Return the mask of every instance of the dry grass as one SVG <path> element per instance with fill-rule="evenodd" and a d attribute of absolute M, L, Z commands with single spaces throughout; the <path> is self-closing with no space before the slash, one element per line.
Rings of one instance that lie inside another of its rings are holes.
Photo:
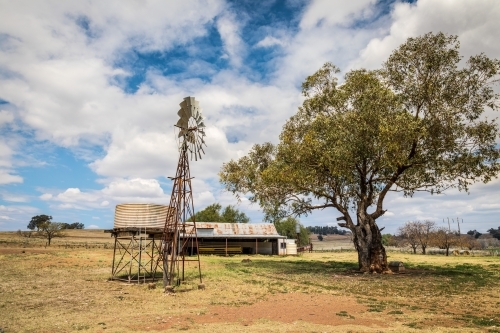
<path fill-rule="evenodd" d="M 112 250 L 89 245 L 104 243 L 101 238 L 84 238 L 95 231 L 81 231 L 71 242 L 78 244 L 84 239 L 88 246 L 76 248 L 28 246 L 13 234 L 0 233 L 0 327 L 6 332 L 116 332 L 177 331 L 190 330 L 200 332 L 395 332 L 500 332 L 500 257 L 457 257 L 429 256 L 389 253 L 390 259 L 404 261 L 408 269 L 405 274 L 383 275 L 367 275 L 355 273 L 357 254 L 353 252 L 304 254 L 298 257 L 251 256 L 249 264 L 240 262 L 248 256 L 221 257 L 202 256 L 202 267 L 206 290 L 198 290 L 194 272 L 188 274 L 187 283 L 178 288 L 175 295 L 163 294 L 160 282 L 157 289 L 150 289 L 145 285 L 131 285 L 109 280 Z M 62 244 L 71 239 L 57 239 Z"/>

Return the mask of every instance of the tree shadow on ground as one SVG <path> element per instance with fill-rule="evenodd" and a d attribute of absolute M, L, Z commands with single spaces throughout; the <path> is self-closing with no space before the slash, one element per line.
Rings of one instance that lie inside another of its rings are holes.
<path fill-rule="evenodd" d="M 500 274 L 494 270 L 489 270 L 481 265 L 461 264 L 454 266 L 412 265 L 410 263 L 404 271 L 391 274 L 364 274 L 360 272 L 358 264 L 354 262 L 344 261 L 332 261 L 298 260 L 284 260 L 276 261 L 253 259 L 249 263 L 237 262 L 226 263 L 226 269 L 245 273 L 264 274 L 269 276 L 278 275 L 296 276 L 299 278 L 303 275 L 313 275 L 319 278 L 325 278 L 334 276 L 340 278 L 369 279 L 386 280 L 390 281 L 422 278 L 431 279 L 435 279 L 442 282 L 450 283 L 454 286 L 459 286 L 465 283 L 473 284 L 476 288 L 498 283 Z"/>

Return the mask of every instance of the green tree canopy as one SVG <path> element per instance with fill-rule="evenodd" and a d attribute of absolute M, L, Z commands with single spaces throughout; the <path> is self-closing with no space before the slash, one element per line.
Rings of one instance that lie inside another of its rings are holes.
<path fill-rule="evenodd" d="M 28 225 L 27 226 L 28 229 L 33 230 L 36 228 L 37 230 L 37 232 L 40 228 L 41 224 L 46 223 L 44 222 L 49 222 L 52 220 L 52 216 L 44 215 L 38 215 L 32 217 Z"/>
<path fill-rule="evenodd" d="M 84 225 L 83 223 L 75 222 L 70 224 L 68 223 L 61 223 L 62 225 L 62 229 L 84 229 Z"/>
<path fill-rule="evenodd" d="M 234 206 L 230 205 L 226 206 L 222 211 L 222 207 L 219 203 L 215 203 L 208 206 L 204 209 L 200 211 L 195 214 L 195 221 L 202 222 L 215 222 L 238 223 L 248 223 L 249 219 L 244 212 L 240 212 L 239 210 L 234 208 Z"/>
<path fill-rule="evenodd" d="M 491 236 L 499 240 L 500 240 L 500 227 L 496 228 L 498 229 L 491 228 L 488 230 L 486 231 L 489 232 Z"/>
<path fill-rule="evenodd" d="M 470 185 L 479 181 L 487 182 L 498 175 L 500 152 L 495 148 L 498 131 L 496 122 L 482 118 L 485 108 L 497 109 L 498 97 L 490 86 L 500 73 L 500 61 L 489 58 L 482 54 L 470 57 L 462 66 L 457 37 L 430 33 L 423 36 L 409 39 L 392 53 L 381 69 L 376 71 L 354 70 L 345 74 L 343 83 L 339 84 L 338 69 L 329 63 L 307 78 L 302 87 L 305 100 L 297 113 L 284 124 L 278 146 L 268 143 L 255 145 L 247 156 L 224 164 L 220 173 L 220 179 L 226 189 L 237 195 L 249 195 L 250 201 L 259 203 L 270 220 L 293 216 L 307 215 L 316 209 L 335 208 L 343 222 L 338 224 L 352 231 L 361 271 L 388 271 L 387 258 L 376 220 L 385 213 L 384 200 L 389 191 L 400 191 L 409 197 L 416 191 L 427 191 L 435 195 L 451 187 L 467 191 Z"/>
<path fill-rule="evenodd" d="M 39 230 L 37 233 L 38 236 L 47 239 L 49 247 L 51 245 L 51 241 L 53 238 L 60 237 L 64 237 L 65 235 L 63 231 L 64 227 L 64 223 L 52 222 L 47 221 L 42 223 L 39 226 Z"/>
<path fill-rule="evenodd" d="M 474 229 L 475 230 L 470 230 L 466 233 L 469 235 L 475 238 L 476 239 L 478 238 L 483 234 L 481 233 Z"/>
<path fill-rule="evenodd" d="M 297 245 L 305 245 L 309 244 L 309 231 L 302 225 L 298 219 L 291 217 L 290 217 L 280 220 L 274 222 L 274 224 L 278 233 L 283 236 L 287 236 L 287 238 L 293 239 L 297 239 L 296 228 L 297 223 L 300 225 L 299 244 Z"/>

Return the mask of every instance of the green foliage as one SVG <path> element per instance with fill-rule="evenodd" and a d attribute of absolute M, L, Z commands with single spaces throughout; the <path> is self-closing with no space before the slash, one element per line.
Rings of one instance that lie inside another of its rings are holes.
<path fill-rule="evenodd" d="M 38 215 L 32 217 L 28 225 L 27 226 L 28 229 L 33 230 L 36 228 L 38 232 L 39 228 L 40 230 L 40 225 L 46 222 L 50 222 L 52 220 L 52 216 L 44 215 Z"/>
<path fill-rule="evenodd" d="M 382 251 L 381 235 L 375 220 L 385 213 L 384 200 L 389 191 L 400 191 L 410 197 L 416 190 L 439 194 L 451 186 L 467 192 L 470 185 L 478 181 L 487 182 L 497 176 L 500 169 L 500 151 L 495 147 L 498 131 L 496 123 L 481 116 L 487 108 L 497 110 L 498 95 L 494 93 L 491 84 L 500 75 L 500 60 L 487 58 L 484 54 L 470 57 L 460 68 L 459 44 L 455 36 L 431 33 L 415 38 L 410 38 L 390 55 L 380 71 L 352 70 L 345 75 L 343 84 L 339 85 L 338 69 L 328 62 L 302 84 L 305 100 L 302 106 L 284 125 L 278 146 L 268 143 L 254 145 L 248 155 L 224 164 L 219 174 L 222 185 L 237 196 L 250 194 L 249 200 L 260 204 L 269 220 L 306 215 L 317 209 L 335 208 L 345 221 L 338 225 L 351 229 L 356 248 L 362 253 Z M 367 269 L 374 258 L 360 257 L 360 269 Z"/>
<path fill-rule="evenodd" d="M 292 217 L 288 217 L 288 218 L 280 220 L 273 222 L 279 234 L 283 236 L 287 236 L 287 238 L 293 239 L 297 239 L 296 228 L 296 224 L 300 224 L 299 245 L 305 245 L 309 244 L 309 231 L 305 227 L 301 225 L 298 219 Z"/>
<path fill-rule="evenodd" d="M 234 208 L 235 207 L 230 205 L 226 207 L 225 207 L 221 214 L 221 217 L 222 221 L 231 223 L 235 222 L 236 223 L 248 223 L 249 219 L 246 215 L 246 214 Z"/>
<path fill-rule="evenodd" d="M 382 237 L 382 244 L 385 246 L 394 246 L 395 242 L 394 240 L 394 236 L 390 234 L 383 234 Z"/>
<path fill-rule="evenodd" d="M 338 227 L 334 226 L 308 226 L 307 229 L 310 233 L 318 234 L 323 235 L 333 234 L 344 235 L 346 234 L 346 230 L 339 229 Z"/>
<path fill-rule="evenodd" d="M 234 208 L 234 206 L 230 205 L 224 208 L 221 213 L 222 206 L 218 202 L 208 206 L 204 209 L 200 211 L 195 214 L 195 220 L 199 222 L 215 222 L 238 223 L 248 223 L 249 219 L 244 212 L 240 212 L 239 210 Z"/>
<path fill-rule="evenodd" d="M 204 209 L 200 211 L 195 214 L 195 221 L 204 222 L 221 222 L 220 219 L 220 214 L 219 212 L 222 208 L 220 204 L 216 203 L 213 204 L 208 206 Z"/>
<path fill-rule="evenodd" d="M 492 228 L 488 230 L 487 230 L 490 234 L 493 237 L 499 240 L 500 240 L 500 227 L 499 227 L 496 229 Z"/>
<path fill-rule="evenodd" d="M 483 234 L 481 233 L 474 229 L 475 230 L 470 230 L 466 233 L 469 235 L 475 238 L 476 239 L 478 238 Z"/>
<path fill-rule="evenodd" d="M 83 223 L 75 222 L 70 224 L 68 223 L 61 223 L 62 225 L 62 229 L 84 229 L 84 225 Z"/>
<path fill-rule="evenodd" d="M 49 247 L 52 239 L 58 237 L 64 237 L 65 235 L 63 232 L 64 223 L 52 222 L 47 221 L 39 225 L 39 229 L 36 236 L 41 237 L 47 239 L 48 243 Z"/>

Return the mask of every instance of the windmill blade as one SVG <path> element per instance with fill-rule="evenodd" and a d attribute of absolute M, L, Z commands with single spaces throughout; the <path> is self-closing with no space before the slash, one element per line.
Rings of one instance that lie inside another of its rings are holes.
<path fill-rule="evenodd" d="M 182 118 L 184 118 L 186 115 L 186 113 L 185 113 L 183 108 L 182 107 L 178 110 L 180 111 L 177 111 L 177 115 Z"/>
<path fill-rule="evenodd" d="M 183 128 L 182 129 L 179 133 L 178 136 L 178 138 L 184 137 L 187 132 L 187 130 Z"/>
<path fill-rule="evenodd" d="M 176 124 L 176 126 L 185 129 L 183 128 L 188 128 L 188 124 L 189 120 L 188 118 L 181 117 Z"/>

